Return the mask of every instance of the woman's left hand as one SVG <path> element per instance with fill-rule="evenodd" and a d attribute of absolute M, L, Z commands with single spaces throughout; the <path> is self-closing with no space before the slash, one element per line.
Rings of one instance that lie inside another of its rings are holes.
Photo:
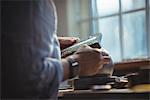
<path fill-rule="evenodd" d="M 72 37 L 58 37 L 58 38 L 60 45 L 61 50 L 66 48 L 78 42 L 80 40 L 78 38 Z"/>

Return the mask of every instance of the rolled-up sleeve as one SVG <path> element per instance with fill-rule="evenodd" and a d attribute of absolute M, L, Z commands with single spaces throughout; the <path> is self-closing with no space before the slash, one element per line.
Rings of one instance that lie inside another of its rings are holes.
<path fill-rule="evenodd" d="M 41 97 L 43 96 L 57 97 L 58 89 L 59 85 L 62 80 L 63 76 L 63 71 L 61 62 L 60 49 L 58 41 L 56 34 L 57 24 L 57 19 L 55 9 L 52 0 L 40 0 L 40 2 L 35 2 L 37 3 L 32 5 L 34 5 L 34 8 L 32 8 L 33 12 L 34 19 L 32 19 L 32 30 L 34 34 L 32 36 L 32 41 L 31 46 L 32 44 L 33 66 L 32 65 L 33 73 L 31 73 L 31 75 L 33 80 L 39 80 L 37 86 L 42 96 Z M 34 68 L 37 69 L 39 70 L 34 70 Z M 34 72 L 36 73 L 38 74 L 34 74 Z"/>
<path fill-rule="evenodd" d="M 55 77 L 58 77 L 58 83 L 60 83 L 62 81 L 63 75 L 62 65 L 61 62 L 56 59 L 48 58 L 48 57 L 44 59 L 44 66 L 49 70 L 44 70 L 46 71 L 50 71 L 46 73 L 51 74 L 49 75 L 45 75 L 50 77 L 49 78 L 48 80 L 52 81 Z M 43 73 L 45 73 L 44 71 Z"/>

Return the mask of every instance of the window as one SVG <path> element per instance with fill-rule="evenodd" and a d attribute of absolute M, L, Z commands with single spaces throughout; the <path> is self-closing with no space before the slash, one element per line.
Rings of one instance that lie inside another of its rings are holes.
<path fill-rule="evenodd" d="M 76 13 L 74 16 L 76 25 L 72 28 L 75 28 L 75 31 L 81 39 L 87 38 L 88 36 L 93 34 L 99 32 L 103 34 L 102 43 L 101 41 L 102 46 L 108 50 L 114 61 L 116 61 L 116 62 L 128 59 L 132 59 L 149 57 L 150 55 L 150 32 L 149 25 L 150 25 L 149 21 L 150 17 L 150 0 L 76 0 L 76 4 L 78 5 L 78 8 L 73 8 L 76 9 Z"/>

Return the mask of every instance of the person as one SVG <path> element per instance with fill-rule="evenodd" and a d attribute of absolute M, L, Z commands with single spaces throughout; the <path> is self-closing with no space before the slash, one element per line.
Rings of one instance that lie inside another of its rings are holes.
<path fill-rule="evenodd" d="M 103 65 L 109 63 L 109 56 L 103 55 L 101 50 L 92 48 L 86 45 L 80 47 L 74 54 L 69 56 L 65 58 L 61 58 L 60 46 L 67 45 L 71 45 L 75 42 L 75 38 L 60 38 L 60 44 L 59 43 L 57 35 L 56 36 L 57 30 L 57 17 L 54 4 L 52 0 L 1 0 L 2 14 L 2 47 L 2 90 L 1 94 L 2 98 L 10 99 L 11 98 L 16 99 L 14 98 L 27 99 L 38 99 L 42 98 L 47 99 L 57 99 L 58 89 L 60 82 L 67 79 L 75 77 L 77 75 L 84 75 L 84 76 L 96 74 L 99 68 Z M 66 41 L 73 41 L 70 44 Z M 74 63 L 75 65 L 70 65 Z M 72 69 L 73 67 L 77 69 Z"/>

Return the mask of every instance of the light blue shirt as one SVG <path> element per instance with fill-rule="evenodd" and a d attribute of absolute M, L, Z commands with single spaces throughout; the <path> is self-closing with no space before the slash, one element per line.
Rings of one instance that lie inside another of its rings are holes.
<path fill-rule="evenodd" d="M 3 92 L 2 97 L 13 98 L 48 98 L 57 99 L 58 89 L 59 85 L 62 80 L 63 76 L 63 71 L 61 63 L 61 58 L 59 45 L 58 40 L 56 35 L 57 25 L 57 19 L 54 4 L 52 0 L 17 0 L 11 1 L 13 0 L 3 1 L 2 6 L 4 11 L 2 14 L 2 23 L 4 23 L 2 33 L 2 40 L 3 44 L 2 45 L 5 52 L 2 54 L 4 59 L 2 71 L 4 72 L 2 76 L 3 83 L 4 85 L 2 89 Z"/>

